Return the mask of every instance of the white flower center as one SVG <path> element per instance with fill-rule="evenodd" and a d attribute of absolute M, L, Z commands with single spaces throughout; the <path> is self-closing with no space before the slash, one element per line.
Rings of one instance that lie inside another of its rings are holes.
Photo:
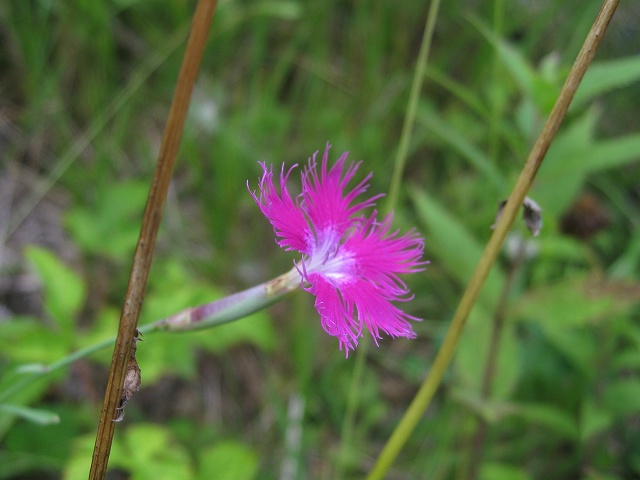
<path fill-rule="evenodd" d="M 352 268 L 354 260 L 350 252 L 344 250 L 340 242 L 341 238 L 337 233 L 332 230 L 327 230 L 318 234 L 318 240 L 315 248 L 306 265 L 306 271 L 309 273 L 318 273 L 336 282 L 343 281 L 351 276 Z"/>

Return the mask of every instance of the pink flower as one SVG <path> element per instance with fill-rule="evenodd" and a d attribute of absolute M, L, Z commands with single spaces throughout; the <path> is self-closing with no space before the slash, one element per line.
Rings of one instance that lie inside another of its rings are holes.
<path fill-rule="evenodd" d="M 293 200 L 286 186 L 288 178 L 297 165 L 285 172 L 284 164 L 280 173 L 279 194 L 274 187 L 273 167 L 260 162 L 264 172 L 259 182 L 260 195 L 250 192 L 253 198 L 272 225 L 279 245 L 287 250 L 296 250 L 304 255 L 298 264 L 294 262 L 302 287 L 316 297 L 315 306 L 321 318 L 322 326 L 327 333 L 338 338 L 341 350 L 348 352 L 356 347 L 365 325 L 377 344 L 381 330 L 392 337 L 416 338 L 410 322 L 420 320 L 402 311 L 391 302 L 409 301 L 412 297 L 408 288 L 398 275 L 420 271 L 428 262 L 420 261 L 424 249 L 423 239 L 413 230 L 400 237 L 397 231 L 389 233 L 393 215 L 387 215 L 378 223 L 375 209 L 369 217 L 363 215 L 363 210 L 374 205 L 382 195 L 377 195 L 356 203 L 356 198 L 367 190 L 372 174 L 368 175 L 350 191 L 345 190 L 362 162 L 347 164 L 347 153 L 343 154 L 328 171 L 328 154 L 330 147 L 328 143 L 319 170 L 316 161 L 316 152 L 302 173 L 302 192 Z"/>

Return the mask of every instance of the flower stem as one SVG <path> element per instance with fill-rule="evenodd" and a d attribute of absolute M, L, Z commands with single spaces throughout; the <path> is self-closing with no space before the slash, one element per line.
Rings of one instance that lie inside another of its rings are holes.
<path fill-rule="evenodd" d="M 208 328 L 233 321 L 265 308 L 279 300 L 284 295 L 298 288 L 300 281 L 300 275 L 295 268 L 290 271 L 265 283 L 210 303 L 187 309 L 176 314 L 148 325 L 151 331 L 187 331 Z"/>
<path fill-rule="evenodd" d="M 181 332 L 209 328 L 240 319 L 265 308 L 280 300 L 285 295 L 297 289 L 300 282 L 300 276 L 295 268 L 288 272 L 262 284 L 212 302 L 185 310 L 166 318 L 139 327 L 138 331 L 144 335 L 160 331 Z M 81 349 L 49 365 L 30 365 L 18 367 L 18 374 L 22 370 L 25 376 L 7 389 L 0 392 L 0 405 L 13 395 L 40 379 L 80 359 L 85 358 L 102 349 L 114 345 L 117 338 L 114 336 L 97 343 Z"/>
<path fill-rule="evenodd" d="M 568 109 L 570 103 L 592 59 L 620 0 L 605 0 L 597 17 L 581 48 L 556 102 L 537 140 L 532 149 L 506 205 L 501 218 L 489 241 L 455 312 L 446 336 L 429 373 L 400 422 L 387 442 L 367 478 L 369 480 L 382 479 L 429 405 L 453 356 L 467 319 L 493 264 L 497 258 L 505 237 L 515 218 L 517 213 L 553 139 Z"/>

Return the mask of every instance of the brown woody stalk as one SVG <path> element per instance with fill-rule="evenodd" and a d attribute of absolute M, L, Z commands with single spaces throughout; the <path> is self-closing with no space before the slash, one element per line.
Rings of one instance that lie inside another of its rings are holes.
<path fill-rule="evenodd" d="M 123 306 L 98 428 L 89 476 L 89 480 L 103 480 L 105 476 L 116 423 L 112 420 L 118 417 L 116 410 L 120 403 L 127 364 L 135 337 L 137 325 L 155 245 L 156 238 L 180 142 L 193 88 L 198 72 L 216 5 L 216 0 L 199 0 L 193 17 L 191 29 L 161 145 L 156 168 L 150 188 Z"/>

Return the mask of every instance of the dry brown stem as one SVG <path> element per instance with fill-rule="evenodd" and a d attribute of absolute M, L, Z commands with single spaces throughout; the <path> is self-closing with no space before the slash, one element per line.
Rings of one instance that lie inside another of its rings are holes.
<path fill-rule="evenodd" d="M 154 251 L 155 243 L 178 150 L 193 88 L 198 72 L 216 5 L 216 0 L 199 0 L 194 14 L 190 33 L 162 141 L 155 172 L 150 188 L 123 306 L 98 428 L 89 476 L 89 480 L 103 480 L 105 476 L 116 423 L 112 421 L 118 417 L 117 410 L 121 402 L 126 370 L 134 340 L 148 275 Z"/>

